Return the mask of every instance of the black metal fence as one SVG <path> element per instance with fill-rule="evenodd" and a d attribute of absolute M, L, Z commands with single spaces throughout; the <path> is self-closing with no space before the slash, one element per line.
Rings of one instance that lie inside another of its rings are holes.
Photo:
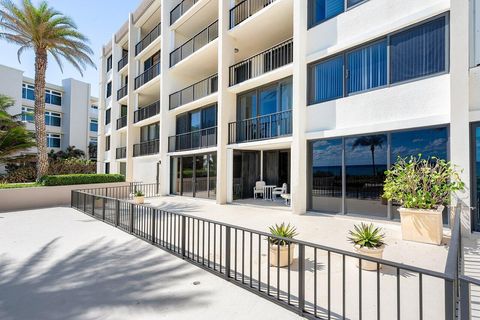
<path fill-rule="evenodd" d="M 133 157 L 144 156 L 158 154 L 159 152 L 159 141 L 158 139 L 156 140 L 146 141 L 138 144 L 134 144 L 133 147 Z"/>
<path fill-rule="evenodd" d="M 257 12 L 271 4 L 277 0 L 244 0 L 233 7 L 230 11 L 230 28 L 232 28 L 239 24 Z"/>
<path fill-rule="evenodd" d="M 117 90 L 117 100 L 119 100 L 126 96 L 128 93 L 128 84 L 125 84 L 124 86 Z"/>
<path fill-rule="evenodd" d="M 169 106 L 170 110 L 177 108 L 183 105 L 202 98 L 207 96 L 213 93 L 218 91 L 218 76 L 219 75 L 215 74 L 194 84 L 174 93 L 169 96 Z"/>
<path fill-rule="evenodd" d="M 127 148 L 125 147 L 119 147 L 117 148 L 116 149 L 116 159 L 125 159 L 126 157 Z"/>
<path fill-rule="evenodd" d="M 142 74 L 135 78 L 135 89 L 137 89 L 143 85 L 150 81 L 156 77 L 160 74 L 161 67 L 160 63 L 157 63 L 142 73 Z"/>
<path fill-rule="evenodd" d="M 156 101 L 156 102 L 145 107 L 139 109 L 134 112 L 134 123 L 136 123 L 154 116 L 159 114 L 160 112 L 160 101 Z"/>
<path fill-rule="evenodd" d="M 118 118 L 116 122 L 116 128 L 117 130 L 127 126 L 127 116 L 123 116 L 119 118 Z"/>
<path fill-rule="evenodd" d="M 119 71 L 125 67 L 128 63 L 128 54 L 124 55 L 118 62 L 118 71 Z"/>
<path fill-rule="evenodd" d="M 139 237 L 262 297 L 266 298 L 309 319 L 455 319 L 457 315 L 457 302 L 463 297 L 459 294 L 456 270 L 450 272 L 437 272 L 380 259 L 372 258 L 343 250 L 298 240 L 279 238 L 267 233 L 185 214 L 169 212 L 144 205 L 137 205 L 127 201 L 132 193 L 131 186 L 119 190 L 120 198 L 113 192 L 104 188 L 94 190 L 72 191 L 72 207 Z M 287 251 L 288 266 L 280 267 L 274 264 L 280 260 L 280 246 L 271 243 L 275 240 L 285 240 L 288 244 L 283 248 Z M 361 266 L 371 263 L 376 267 L 376 271 L 364 271 Z M 456 220 L 452 238 L 459 234 L 459 219 Z"/>
<path fill-rule="evenodd" d="M 230 86 L 232 86 L 256 77 L 291 63 L 293 62 L 293 38 L 266 50 L 254 56 L 240 62 L 230 67 L 230 75 L 229 73 Z"/>
<path fill-rule="evenodd" d="M 176 7 L 171 10 L 170 15 L 170 25 L 171 25 L 177 21 L 182 15 L 196 3 L 199 1 L 197 0 L 182 0 Z"/>
<path fill-rule="evenodd" d="M 218 37 L 218 20 L 217 20 L 201 31 L 189 40 L 176 49 L 170 53 L 170 67 L 172 67 L 204 46 Z"/>
<path fill-rule="evenodd" d="M 159 37 L 161 33 L 161 23 L 156 26 L 140 41 L 136 44 L 135 49 L 135 55 L 137 55 L 150 45 L 153 41 Z"/>
<path fill-rule="evenodd" d="M 217 145 L 217 126 L 208 128 L 194 131 L 169 137 L 169 152 L 181 151 L 188 150 L 199 149 L 208 147 L 212 147 Z"/>

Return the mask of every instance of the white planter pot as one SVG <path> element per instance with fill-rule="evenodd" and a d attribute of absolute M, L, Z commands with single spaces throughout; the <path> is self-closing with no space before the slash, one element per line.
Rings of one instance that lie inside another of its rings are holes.
<path fill-rule="evenodd" d="M 270 265 L 273 266 L 285 267 L 292 263 L 293 261 L 294 252 L 295 244 L 292 243 L 290 246 L 290 258 L 288 252 L 288 245 L 280 246 L 274 244 L 270 244 L 269 246 L 270 254 Z M 278 256 L 278 251 L 280 251 L 280 256 Z"/>
<path fill-rule="evenodd" d="M 401 218 L 402 238 L 404 240 L 440 245 L 443 238 L 443 218 L 442 214 L 444 207 L 440 206 L 435 210 L 400 208 L 399 210 Z"/>
<path fill-rule="evenodd" d="M 354 249 L 357 254 L 364 255 L 370 257 L 379 259 L 383 259 L 383 256 L 384 246 L 377 248 L 373 248 L 361 247 L 355 244 Z M 377 263 L 372 261 L 362 260 L 361 266 L 362 270 L 371 271 L 376 271 L 377 269 Z M 357 267 L 359 267 L 359 261 L 357 261 Z M 380 269 L 383 266 L 379 265 Z"/>
<path fill-rule="evenodd" d="M 145 197 L 143 196 L 134 196 L 134 203 L 137 204 L 143 204 L 144 202 Z"/>

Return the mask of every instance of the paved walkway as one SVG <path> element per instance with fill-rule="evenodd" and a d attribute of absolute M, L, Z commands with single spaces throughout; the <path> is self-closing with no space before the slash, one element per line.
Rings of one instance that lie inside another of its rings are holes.
<path fill-rule="evenodd" d="M 126 233 L 69 208 L 52 208 L 38 210 L 0 214 L 0 320 L 27 319 L 45 320 L 136 319 L 230 319 L 260 319 L 291 320 L 300 319 L 297 315 L 182 260 Z"/>

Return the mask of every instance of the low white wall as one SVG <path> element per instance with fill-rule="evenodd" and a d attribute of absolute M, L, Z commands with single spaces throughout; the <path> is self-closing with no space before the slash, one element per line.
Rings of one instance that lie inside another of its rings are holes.
<path fill-rule="evenodd" d="M 71 202 L 71 191 L 80 189 L 99 188 L 124 186 L 128 186 L 128 183 L 124 182 L 120 183 L 90 184 L 63 186 L 40 187 L 30 188 L 6 189 L 0 190 L 0 212 L 16 211 L 59 206 L 69 206 Z"/>

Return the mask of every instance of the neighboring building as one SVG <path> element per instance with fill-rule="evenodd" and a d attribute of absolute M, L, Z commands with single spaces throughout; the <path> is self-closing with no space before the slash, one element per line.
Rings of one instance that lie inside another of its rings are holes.
<path fill-rule="evenodd" d="M 462 200 L 467 207 L 477 202 L 477 171 L 474 157 L 480 149 L 469 151 L 480 133 L 475 123 L 480 120 L 480 59 L 480 1 L 436 0 L 413 1 L 365 0 L 285 0 L 245 1 L 223 0 L 173 1 L 145 0 L 103 48 L 100 72 L 100 127 L 98 172 L 123 172 L 129 181 L 158 182 L 161 193 L 214 199 L 221 204 L 253 196 L 253 188 L 258 180 L 277 186 L 287 183 L 294 214 L 310 211 L 365 215 L 377 218 L 394 219 L 398 216 L 396 207 L 381 199 L 384 172 L 399 156 L 418 155 L 442 157 L 451 160 L 463 169 L 462 176 L 472 194 L 462 194 Z M 480 217 L 474 212 L 471 221 L 464 224 L 480 231 Z"/>
<path fill-rule="evenodd" d="M 46 108 L 45 115 L 47 135 L 47 145 L 49 150 L 60 151 L 72 145 L 85 152 L 89 158 L 89 144 L 96 144 L 98 132 L 98 99 L 91 96 L 91 89 L 90 84 L 73 79 L 64 79 L 61 86 L 46 83 Z M 15 105 L 8 111 L 14 114 L 21 114 L 21 118 L 26 124 L 28 130 L 35 131 L 34 118 L 34 80 L 23 75 L 23 71 L 5 66 L 0 64 L 0 93 L 15 99 Z"/>

